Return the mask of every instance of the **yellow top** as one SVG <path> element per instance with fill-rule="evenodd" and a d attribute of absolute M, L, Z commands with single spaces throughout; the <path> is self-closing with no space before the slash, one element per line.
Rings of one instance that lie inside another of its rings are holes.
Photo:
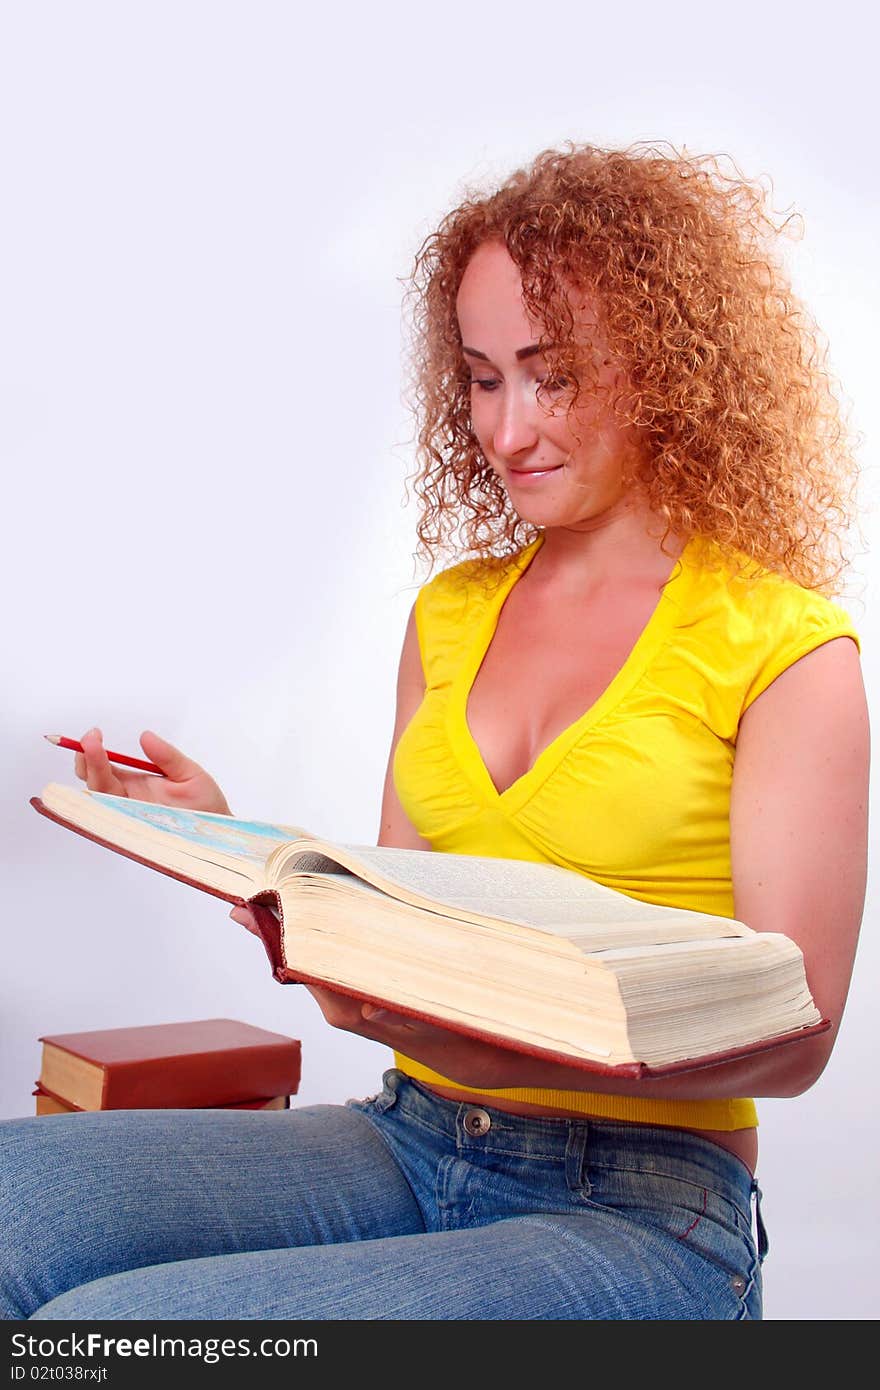
<path fill-rule="evenodd" d="M 496 582 L 486 583 L 483 563 L 469 560 L 437 574 L 417 595 L 415 614 L 426 685 L 425 698 L 399 740 L 394 760 L 395 787 L 413 826 L 437 851 L 524 859 L 563 865 L 637 899 L 733 917 L 728 808 L 737 731 L 744 711 L 791 663 L 827 641 L 845 634 L 860 643 L 847 612 L 823 596 L 748 562 L 752 583 L 737 575 L 716 544 L 698 536 L 689 541 L 663 589 L 658 604 L 620 671 L 593 705 L 540 753 L 532 767 L 501 794 L 496 790 L 467 726 L 467 695 L 490 644 L 504 600 L 543 542 L 543 535 L 504 565 Z M 507 1087 L 491 1094 L 578 1113 L 673 1126 L 734 1130 L 756 1124 L 755 1104 L 750 1099 L 666 1100 Z M 457 1084 L 398 1053 L 395 1065 L 417 1079 L 447 1085 Z"/>

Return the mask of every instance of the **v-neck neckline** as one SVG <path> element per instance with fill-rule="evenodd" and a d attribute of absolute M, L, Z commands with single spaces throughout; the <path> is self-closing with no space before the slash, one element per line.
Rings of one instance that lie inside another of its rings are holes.
<path fill-rule="evenodd" d="M 565 728 L 539 752 L 530 766 L 503 791 L 497 789 L 467 722 L 467 707 L 474 682 L 491 646 L 505 601 L 516 583 L 525 573 L 544 541 L 543 533 L 514 557 L 507 572 L 492 592 L 476 628 L 466 656 L 453 683 L 448 703 L 448 733 L 462 765 L 485 800 L 511 813 L 522 808 L 585 732 L 621 700 L 637 681 L 670 633 L 684 600 L 683 580 L 690 573 L 689 554 L 695 539 L 689 540 L 676 560 L 654 608 L 624 662 L 595 701 L 576 720 Z"/>

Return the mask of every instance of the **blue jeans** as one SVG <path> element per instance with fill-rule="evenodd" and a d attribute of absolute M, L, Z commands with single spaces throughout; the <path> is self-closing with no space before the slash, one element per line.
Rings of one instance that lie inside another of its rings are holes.
<path fill-rule="evenodd" d="M 339 1106 L 302 1107 L 285 1112 L 211 1111 L 113 1111 L 6 1121 L 0 1125 L 0 1239 L 3 1243 L 0 1313 L 8 1319 L 593 1320 L 716 1320 L 761 1318 L 761 1262 L 766 1244 L 757 1210 L 760 1251 L 752 1238 L 751 1200 L 758 1190 L 745 1166 L 718 1146 L 680 1130 L 598 1121 L 518 1117 L 440 1099 L 393 1069 L 380 1096 Z"/>

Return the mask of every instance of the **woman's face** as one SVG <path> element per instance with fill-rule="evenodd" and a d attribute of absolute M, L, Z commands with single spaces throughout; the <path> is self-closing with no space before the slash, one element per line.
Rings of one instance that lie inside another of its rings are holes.
<path fill-rule="evenodd" d="M 541 329 L 525 312 L 519 270 L 502 243 L 486 242 L 477 249 L 466 267 L 457 298 L 457 313 L 465 359 L 471 374 L 471 424 L 484 456 L 504 485 L 517 514 L 541 528 L 558 526 L 592 531 L 632 508 L 634 497 L 624 478 L 640 447 L 634 428 L 620 422 L 608 404 L 608 394 L 625 386 L 625 379 L 607 356 L 590 302 L 582 298 L 575 303 L 576 321 L 597 367 L 598 390 L 590 393 L 584 385 L 575 410 L 570 414 L 562 390 L 550 383 L 546 362 L 536 349 Z M 540 399 L 536 391 L 544 383 Z"/>

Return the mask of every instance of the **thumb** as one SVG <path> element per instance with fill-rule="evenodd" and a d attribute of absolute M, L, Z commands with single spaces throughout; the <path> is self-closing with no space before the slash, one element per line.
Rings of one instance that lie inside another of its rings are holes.
<path fill-rule="evenodd" d="M 246 928 L 255 935 L 259 935 L 255 914 L 246 907 L 235 906 L 229 913 L 230 918 Z"/>
<path fill-rule="evenodd" d="M 140 744 L 148 759 L 156 764 L 170 781 L 182 782 L 204 772 L 203 768 L 170 743 L 152 731 L 146 730 L 140 735 Z"/>

